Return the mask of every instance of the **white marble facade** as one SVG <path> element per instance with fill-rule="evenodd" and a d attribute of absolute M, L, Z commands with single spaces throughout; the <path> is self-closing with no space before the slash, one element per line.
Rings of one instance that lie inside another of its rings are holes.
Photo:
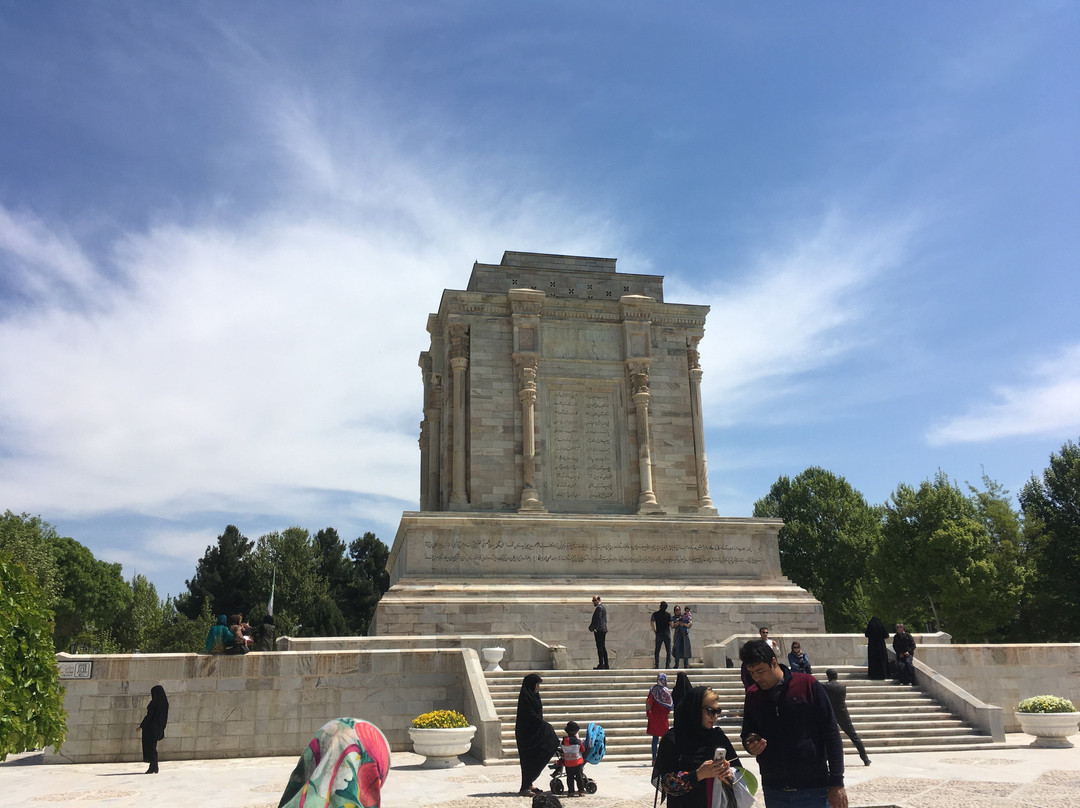
<path fill-rule="evenodd" d="M 574 661 L 586 662 L 592 639 L 576 625 L 594 589 L 621 606 L 630 641 L 623 646 L 624 660 L 652 657 L 647 614 L 661 600 L 694 603 L 715 632 L 738 632 L 763 622 L 805 631 L 824 630 L 820 604 L 781 574 L 776 538 L 780 521 L 720 518 L 710 498 L 702 416 L 699 352 L 708 306 L 664 302 L 662 276 L 616 273 L 615 259 L 507 252 L 499 265 L 475 264 L 465 290 L 444 290 L 437 313 L 428 317 L 431 346 L 419 356 L 425 396 L 421 436 L 420 513 L 404 513 L 389 561 L 392 587 L 379 605 L 373 629 L 377 634 L 528 632 L 548 643 L 566 645 Z"/>

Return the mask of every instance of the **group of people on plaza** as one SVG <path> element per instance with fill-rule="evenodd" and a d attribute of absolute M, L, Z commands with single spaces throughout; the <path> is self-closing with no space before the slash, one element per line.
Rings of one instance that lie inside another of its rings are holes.
<path fill-rule="evenodd" d="M 839 712 L 834 706 L 834 695 L 813 676 L 779 664 L 775 644 L 761 636 L 744 644 L 739 657 L 752 682 L 745 694 L 740 738 L 744 751 L 757 758 L 766 808 L 789 806 L 847 806 Z M 735 789 L 746 788 L 748 776 L 731 741 L 717 723 L 721 711 L 718 694 L 709 687 L 691 687 L 685 671 L 679 673 L 676 691 L 667 691 L 667 676 L 660 673 L 647 698 L 650 735 L 654 737 L 652 783 L 666 798 L 670 808 L 707 808 L 719 804 L 736 805 Z M 729 792 L 726 803 L 717 802 L 716 788 Z M 845 696 L 842 684 L 836 694 L 842 704 Z M 860 742 L 857 747 L 866 763 L 870 763 Z M 674 728 L 668 729 L 668 714 L 674 717 Z M 836 679 L 836 671 L 829 669 L 830 680 Z M 849 727 L 846 706 L 842 710 Z"/>
<path fill-rule="evenodd" d="M 871 762 L 854 728 L 846 705 L 846 688 L 833 667 L 826 670 L 827 682 L 818 682 L 799 641 L 792 642 L 786 666 L 779 662 L 780 648 L 762 626 L 758 638 L 743 645 L 739 653 L 746 685 L 739 738 L 744 751 L 757 759 L 765 808 L 808 806 L 847 808 L 841 730 L 849 736 L 866 766 Z M 646 698 L 647 732 L 652 738 L 652 783 L 671 808 L 710 808 L 717 803 L 715 789 L 724 789 L 728 805 L 735 806 L 737 788 L 749 789 L 754 779 L 745 769 L 732 742 L 717 722 L 722 711 L 718 694 L 711 687 L 693 686 L 685 670 L 678 672 L 674 688 L 669 688 L 667 673 L 659 673 Z M 381 788 L 389 774 L 390 752 L 386 738 L 375 725 L 350 717 L 329 721 L 308 744 L 291 775 L 280 804 L 292 807 L 343 796 L 338 786 L 348 787 L 348 803 L 365 808 L 379 808 Z M 575 721 L 568 722 L 561 737 L 544 718 L 540 676 L 532 672 L 523 679 L 516 706 L 515 731 L 521 774 L 520 794 L 555 807 L 559 802 L 532 785 L 558 750 L 566 769 L 569 797 L 584 794 L 583 763 L 588 744 Z M 156 685 L 139 728 L 148 773 L 158 773 L 157 743 L 164 737 L 170 706 L 163 687 Z M 234 615 L 232 626 L 223 614 L 206 638 L 208 653 L 230 653 L 229 649 L 254 643 L 241 615 Z M 887 631 L 876 616 L 867 625 L 869 679 L 884 679 L 888 674 Z M 913 685 L 915 641 L 900 623 L 892 640 L 899 680 Z M 600 669 L 609 668 L 606 651 L 607 613 L 600 596 L 594 596 L 591 629 L 595 636 Z M 655 651 L 658 663 L 661 629 L 670 630 L 689 610 L 667 614 L 665 601 L 650 620 L 658 639 Z M 267 617 L 262 626 L 270 626 L 269 651 L 273 646 L 273 617 Z"/>
<path fill-rule="evenodd" d="M 689 666 L 689 661 L 692 651 L 690 639 L 690 632 L 693 622 L 693 618 L 690 606 L 681 607 L 675 604 L 672 614 L 667 611 L 668 605 L 666 601 L 661 601 L 658 610 L 652 613 L 649 624 L 654 634 L 654 666 L 659 668 L 659 657 L 661 646 L 665 651 L 665 667 L 677 669 L 681 659 L 685 670 Z M 672 631 L 674 631 L 674 652 L 672 648 Z"/>
<path fill-rule="evenodd" d="M 267 614 L 260 625 L 254 630 L 245 622 L 242 614 L 235 614 L 230 618 L 223 614 L 218 616 L 216 624 L 209 629 L 205 642 L 205 652 L 209 654 L 226 654 L 230 655 L 245 654 L 250 650 L 263 651 L 273 651 L 275 647 L 276 633 L 274 618 Z"/>

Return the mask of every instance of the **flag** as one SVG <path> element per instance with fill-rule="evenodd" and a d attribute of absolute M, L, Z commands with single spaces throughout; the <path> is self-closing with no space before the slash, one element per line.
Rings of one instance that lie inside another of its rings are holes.
<path fill-rule="evenodd" d="M 273 573 L 271 590 L 267 607 L 268 614 L 272 617 L 274 613 L 274 591 L 276 580 L 276 568 L 274 568 Z"/>

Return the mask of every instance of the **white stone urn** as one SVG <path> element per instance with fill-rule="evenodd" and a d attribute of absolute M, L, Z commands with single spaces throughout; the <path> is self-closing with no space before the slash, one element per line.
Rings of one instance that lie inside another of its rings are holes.
<path fill-rule="evenodd" d="M 476 729 L 475 725 L 461 728 L 438 728 L 428 729 L 408 728 L 415 753 L 425 757 L 423 768 L 449 768 L 464 764 L 458 759 L 459 755 L 469 752 Z"/>
<path fill-rule="evenodd" d="M 481 654 L 487 666 L 483 669 L 486 671 L 503 671 L 500 665 L 505 653 L 505 649 L 501 647 L 490 647 L 481 649 Z"/>
<path fill-rule="evenodd" d="M 1015 712 L 1023 732 L 1037 738 L 1030 746 L 1049 748 L 1066 748 L 1075 746 L 1068 737 L 1080 733 L 1080 712 L 1058 713 L 1035 713 Z"/>

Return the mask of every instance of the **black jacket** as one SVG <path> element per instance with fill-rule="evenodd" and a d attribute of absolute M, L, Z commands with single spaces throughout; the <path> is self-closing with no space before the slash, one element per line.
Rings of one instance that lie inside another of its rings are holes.
<path fill-rule="evenodd" d="M 763 786 L 774 788 L 807 788 L 842 787 L 844 769 L 842 740 L 836 718 L 828 696 L 823 687 L 813 676 L 785 671 L 783 681 L 770 690 L 761 691 L 756 685 L 748 690 L 745 696 L 741 736 L 745 745 L 748 734 L 757 733 L 767 741 L 766 749 L 757 757 Z"/>

